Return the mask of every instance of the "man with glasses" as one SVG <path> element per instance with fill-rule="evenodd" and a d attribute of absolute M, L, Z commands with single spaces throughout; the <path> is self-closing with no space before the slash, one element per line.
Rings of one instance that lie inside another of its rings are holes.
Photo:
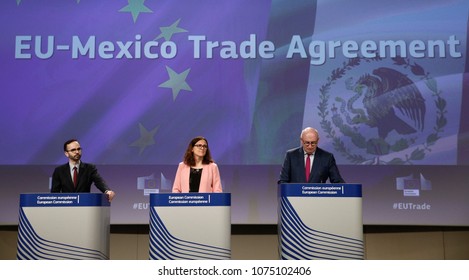
<path fill-rule="evenodd" d="M 284 183 L 325 183 L 329 179 L 329 183 L 345 183 L 344 179 L 341 176 L 335 161 L 333 154 L 317 147 L 319 140 L 319 135 L 317 130 L 308 126 L 302 131 L 300 136 L 301 146 L 287 151 L 278 182 L 279 184 Z"/>
<path fill-rule="evenodd" d="M 52 178 L 52 182 L 51 193 L 89 193 L 93 182 L 99 190 L 107 195 L 109 202 L 114 198 L 115 194 L 107 185 L 98 172 L 96 166 L 92 164 L 82 162 L 81 159 L 82 153 L 82 149 L 77 139 L 70 139 L 64 143 L 64 154 L 68 159 L 68 163 L 59 166 L 55 168 Z"/>

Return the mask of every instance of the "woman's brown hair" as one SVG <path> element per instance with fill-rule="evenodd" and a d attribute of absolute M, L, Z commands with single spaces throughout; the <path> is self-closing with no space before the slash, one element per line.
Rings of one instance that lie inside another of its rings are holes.
<path fill-rule="evenodd" d="M 195 159 L 192 150 L 197 142 L 201 140 L 203 140 L 207 143 L 207 147 L 205 155 L 202 161 L 203 164 L 208 164 L 214 162 L 211 156 L 210 150 L 207 139 L 201 136 L 200 136 L 193 138 L 188 145 L 188 146 L 184 155 L 184 157 L 183 161 L 186 165 L 190 166 L 194 166 L 195 164 Z"/>

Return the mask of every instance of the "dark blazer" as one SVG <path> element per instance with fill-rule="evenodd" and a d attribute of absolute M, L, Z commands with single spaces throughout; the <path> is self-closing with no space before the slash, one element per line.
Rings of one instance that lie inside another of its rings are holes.
<path fill-rule="evenodd" d="M 52 182 L 51 193 L 57 193 L 59 192 L 64 193 L 79 193 L 90 192 L 93 182 L 97 188 L 103 193 L 110 189 L 107 185 L 103 179 L 99 174 L 95 165 L 81 162 L 79 168 L 78 179 L 76 188 L 74 187 L 73 182 L 71 175 L 69 163 L 64 164 L 59 166 L 55 168 L 52 178 Z"/>
<path fill-rule="evenodd" d="M 304 154 L 303 147 L 300 147 L 287 151 L 278 182 L 279 184 L 284 183 L 325 183 L 329 179 L 329 183 L 346 183 L 341 176 L 335 161 L 333 154 L 322 149 L 316 147 L 312 169 L 308 182 L 306 180 Z"/>

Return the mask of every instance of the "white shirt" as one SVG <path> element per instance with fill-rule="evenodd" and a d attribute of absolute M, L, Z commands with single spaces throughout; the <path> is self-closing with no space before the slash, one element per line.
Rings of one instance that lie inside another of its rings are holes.
<path fill-rule="evenodd" d="M 75 166 L 77 169 L 77 175 L 79 172 L 79 167 L 80 163 L 79 163 L 76 165 L 72 165 L 69 163 L 71 177 L 73 181 L 73 175 L 74 171 L 73 170 Z"/>

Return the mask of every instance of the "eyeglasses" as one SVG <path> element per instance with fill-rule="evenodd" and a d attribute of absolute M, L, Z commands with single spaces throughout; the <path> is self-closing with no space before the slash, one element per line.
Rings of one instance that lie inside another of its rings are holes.
<path fill-rule="evenodd" d="M 307 146 L 316 146 L 318 143 L 318 141 L 314 141 L 310 142 L 303 141 L 303 144 Z"/>
<path fill-rule="evenodd" d="M 83 149 L 79 148 L 75 148 L 67 151 L 68 152 L 77 152 L 78 151 L 79 152 Z"/>
<path fill-rule="evenodd" d="M 206 149 L 209 147 L 207 145 L 201 144 L 198 144 L 194 145 L 194 146 L 200 149 Z"/>

